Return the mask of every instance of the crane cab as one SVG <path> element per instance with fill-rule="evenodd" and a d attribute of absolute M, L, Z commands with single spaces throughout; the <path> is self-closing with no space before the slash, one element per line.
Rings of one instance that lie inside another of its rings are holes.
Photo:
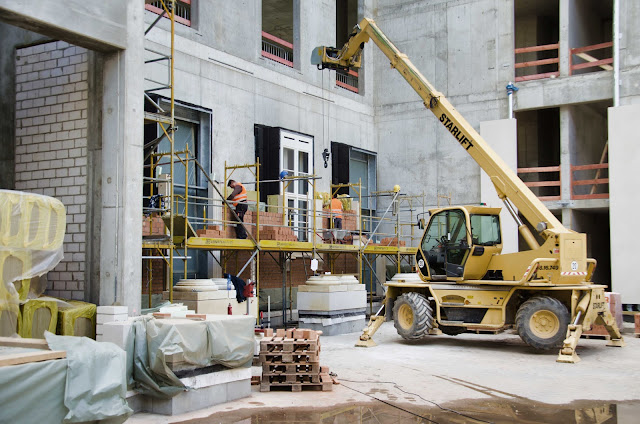
<path fill-rule="evenodd" d="M 457 206 L 430 210 L 430 217 L 416 255 L 416 264 L 423 281 L 452 281 L 474 279 L 501 279 L 501 276 L 490 276 L 487 272 L 489 262 L 494 255 L 500 254 L 503 246 L 502 242 L 500 222 L 500 208 L 493 208 L 478 206 Z"/>

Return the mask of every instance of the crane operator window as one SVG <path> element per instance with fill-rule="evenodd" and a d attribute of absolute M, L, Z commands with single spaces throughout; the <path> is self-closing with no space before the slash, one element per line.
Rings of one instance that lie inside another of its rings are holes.
<path fill-rule="evenodd" d="M 422 241 L 422 251 L 426 256 L 432 275 L 462 276 L 463 266 L 468 248 L 467 241 L 467 227 L 464 213 L 460 210 L 446 210 L 436 214 L 431 218 L 429 226 Z"/>
<path fill-rule="evenodd" d="M 494 246 L 501 243 L 501 238 L 499 216 L 497 215 L 471 215 L 470 218 L 471 226 L 472 240 L 474 245 L 489 246 Z"/>

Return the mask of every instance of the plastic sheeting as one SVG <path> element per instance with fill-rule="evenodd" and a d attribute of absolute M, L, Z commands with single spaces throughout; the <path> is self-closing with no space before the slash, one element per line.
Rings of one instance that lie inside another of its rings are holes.
<path fill-rule="evenodd" d="M 67 352 L 67 374 L 64 392 L 64 405 L 69 411 L 62 422 L 73 423 L 92 421 L 102 421 L 115 424 L 123 423 L 133 412 L 127 405 L 126 396 L 127 385 L 126 370 L 126 353 L 118 347 L 110 343 L 100 343 L 85 337 L 57 336 L 48 332 L 44 335 L 51 350 L 63 350 Z M 37 408 L 44 407 L 38 403 Z"/>
<path fill-rule="evenodd" d="M 0 397 L 2 404 L 0 408 L 0 423 L 61 423 L 69 411 L 64 403 L 66 378 L 67 378 L 67 359 L 47 361 L 0 367 Z"/>
<path fill-rule="evenodd" d="M 182 362 L 200 367 L 218 365 L 233 368 L 250 366 L 254 352 L 254 328 L 255 318 L 248 316 L 234 316 L 216 315 L 206 321 L 197 321 L 182 319 L 156 319 L 151 316 L 143 316 L 133 321 L 131 336 L 128 341 L 127 346 L 132 388 L 144 394 L 160 398 L 170 398 L 188 389 L 167 365 L 167 361 L 178 356 Z"/>
<path fill-rule="evenodd" d="M 47 196 L 16 191 L 0 190 L 0 321 L 10 321 L 0 323 L 0 328 L 17 328 L 17 321 L 20 300 L 38 297 L 43 291 L 43 284 L 35 284 L 31 287 L 31 279 L 41 276 L 55 267 L 63 257 L 62 245 L 66 226 L 66 215 L 64 205 L 58 200 Z"/>

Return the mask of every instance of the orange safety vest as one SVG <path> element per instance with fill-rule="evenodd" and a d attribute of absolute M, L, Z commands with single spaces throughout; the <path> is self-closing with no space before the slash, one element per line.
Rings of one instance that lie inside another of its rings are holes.
<path fill-rule="evenodd" d="M 343 209 L 342 202 L 336 198 L 332 198 L 331 201 L 331 212 L 334 218 L 338 218 L 342 219 L 343 218 L 342 213 Z"/>
<path fill-rule="evenodd" d="M 245 187 L 240 183 L 236 181 L 236 184 L 240 185 L 241 189 L 240 193 L 238 193 L 232 200 L 234 208 L 235 207 L 237 206 L 239 202 L 246 202 L 247 200 L 247 191 Z"/>

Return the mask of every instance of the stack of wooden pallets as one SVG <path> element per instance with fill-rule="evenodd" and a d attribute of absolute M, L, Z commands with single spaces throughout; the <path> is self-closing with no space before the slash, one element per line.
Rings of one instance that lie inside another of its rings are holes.
<path fill-rule="evenodd" d="M 292 329 L 288 330 L 278 329 L 274 335 L 272 329 L 266 329 L 264 338 L 260 342 L 260 361 L 263 368 L 261 385 L 260 390 L 264 392 L 277 388 L 284 388 L 296 392 L 305 389 L 312 389 L 326 391 L 332 390 L 333 383 L 329 373 L 329 368 L 320 365 L 319 360 L 320 347 L 319 332 L 311 330 L 299 329 Z"/>

